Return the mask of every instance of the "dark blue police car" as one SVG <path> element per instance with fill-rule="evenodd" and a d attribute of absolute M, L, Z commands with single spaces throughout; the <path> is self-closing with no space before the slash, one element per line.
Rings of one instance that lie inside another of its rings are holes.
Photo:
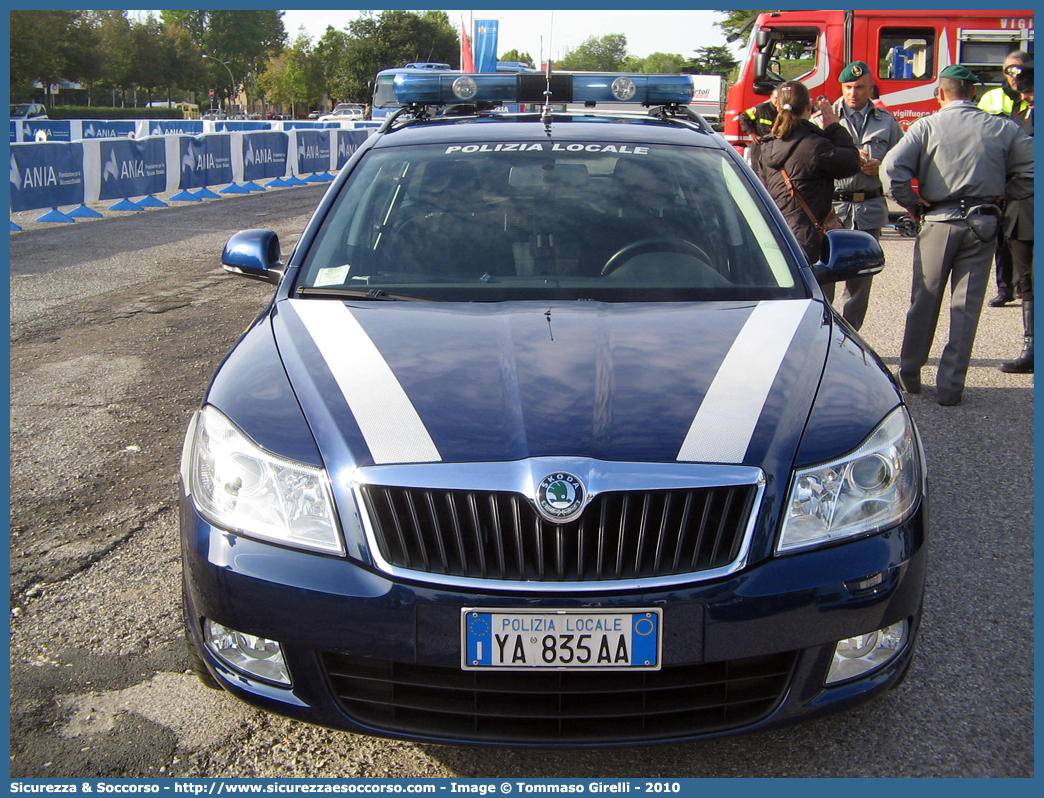
<path fill-rule="evenodd" d="M 877 241 L 855 230 L 828 232 L 823 263 L 809 264 L 771 200 L 733 150 L 684 105 L 692 88 L 686 76 L 435 74 L 401 78 L 395 88 L 404 108 L 362 146 L 332 185 L 285 264 L 272 231 L 248 230 L 231 238 L 222 259 L 229 271 L 278 284 L 274 299 L 223 362 L 188 430 L 181 469 L 181 528 L 188 641 L 200 676 L 257 706 L 328 727 L 416 740 L 519 745 L 620 745 L 692 739 L 769 727 L 852 705 L 900 681 L 911 663 L 925 582 L 927 500 L 925 466 L 917 432 L 893 380 L 868 346 L 831 312 L 817 283 L 876 272 L 884 263 Z M 538 113 L 504 114 L 498 105 L 546 101 Z M 599 113 L 604 102 L 634 102 L 637 114 Z M 552 111 L 563 103 L 595 105 L 579 111 Z"/>

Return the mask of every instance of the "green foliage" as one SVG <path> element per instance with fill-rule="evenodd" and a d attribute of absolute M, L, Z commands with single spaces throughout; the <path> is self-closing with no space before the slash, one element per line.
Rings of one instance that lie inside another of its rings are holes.
<path fill-rule="evenodd" d="M 589 37 L 577 47 L 567 53 L 554 67 L 566 70 L 616 71 L 624 69 L 628 59 L 626 35 L 621 34 L 608 34 L 602 37 Z"/>
<path fill-rule="evenodd" d="M 519 62 L 526 63 L 532 66 L 539 68 L 539 66 L 529 53 L 525 51 L 521 52 L 516 49 L 512 49 L 499 56 L 497 60 L 508 62 Z"/>
<path fill-rule="evenodd" d="M 372 97 L 374 80 L 378 71 L 412 62 L 427 61 L 448 63 L 455 68 L 459 68 L 459 40 L 457 32 L 444 11 L 415 12 L 400 10 L 386 10 L 375 16 L 369 11 L 348 24 L 343 59 L 338 70 L 338 94 L 330 93 L 336 101 L 369 102 Z"/>
<path fill-rule="evenodd" d="M 644 59 L 640 59 L 638 67 L 635 71 L 652 74 L 666 74 L 687 72 L 688 63 L 682 55 L 656 52 L 651 54 Z"/>
<path fill-rule="evenodd" d="M 180 117 L 181 112 L 175 109 L 165 108 L 86 106 L 56 106 L 48 109 L 48 118 L 56 119 L 167 119 Z"/>
<path fill-rule="evenodd" d="M 739 64 L 727 46 L 705 46 L 697 50 L 695 55 L 689 62 L 685 71 L 694 74 L 712 75 L 716 74 L 727 77 Z"/>

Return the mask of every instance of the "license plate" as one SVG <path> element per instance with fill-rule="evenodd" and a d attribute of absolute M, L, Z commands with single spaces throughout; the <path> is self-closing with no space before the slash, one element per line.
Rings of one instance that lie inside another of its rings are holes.
<path fill-rule="evenodd" d="M 581 670 L 656 670 L 660 669 L 661 609 L 529 611 L 506 612 L 486 609 L 467 608 L 462 611 L 462 669 L 469 670 L 574 669 Z"/>

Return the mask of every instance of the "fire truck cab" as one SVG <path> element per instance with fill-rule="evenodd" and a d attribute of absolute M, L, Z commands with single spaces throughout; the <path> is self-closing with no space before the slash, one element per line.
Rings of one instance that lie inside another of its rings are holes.
<path fill-rule="evenodd" d="M 933 95 L 942 69 L 956 62 L 967 66 L 982 79 L 982 92 L 1001 84 L 1003 60 L 1014 49 L 1033 53 L 1034 16 L 1032 11 L 959 11 L 950 16 L 919 11 L 782 11 L 761 13 L 754 22 L 737 82 L 729 89 L 724 129 L 725 137 L 741 152 L 751 139 L 740 130 L 738 118 L 744 110 L 767 99 L 774 86 L 785 80 L 801 80 L 814 96 L 825 95 L 833 102 L 841 95 L 838 77 L 846 64 L 859 59 L 870 65 L 882 104 L 895 115 L 904 131 L 914 121 L 939 109 Z"/>

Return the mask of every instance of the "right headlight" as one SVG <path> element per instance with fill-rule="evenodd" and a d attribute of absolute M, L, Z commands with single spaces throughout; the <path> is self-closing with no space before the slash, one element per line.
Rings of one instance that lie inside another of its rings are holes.
<path fill-rule="evenodd" d="M 200 513 L 209 521 L 220 528 L 292 547 L 343 555 L 344 547 L 338 530 L 331 488 L 326 470 L 279 457 L 260 448 L 213 406 L 206 405 L 199 411 L 189 432 L 184 470 L 191 497 Z"/>
<path fill-rule="evenodd" d="M 875 532 L 902 523 L 912 513 L 922 490 L 922 462 L 916 431 L 905 407 L 899 407 L 888 416 L 856 450 L 831 462 L 794 471 L 786 514 L 776 549 L 778 553 L 786 553 Z"/>

